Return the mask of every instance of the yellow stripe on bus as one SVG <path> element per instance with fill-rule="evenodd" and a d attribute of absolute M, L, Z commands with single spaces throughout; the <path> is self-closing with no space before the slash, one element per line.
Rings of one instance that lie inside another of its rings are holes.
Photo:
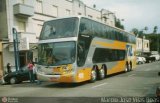
<path fill-rule="evenodd" d="M 125 62 L 127 61 L 118 61 L 117 65 L 116 65 L 112 68 L 108 68 L 107 72 L 107 76 L 108 75 L 116 73 L 121 72 L 125 70 Z"/>
<path fill-rule="evenodd" d="M 121 42 L 117 41 L 111 42 L 113 43 L 109 43 L 98 41 L 93 42 L 97 45 L 101 45 L 101 46 L 110 48 L 121 49 L 126 49 L 126 43 Z"/>

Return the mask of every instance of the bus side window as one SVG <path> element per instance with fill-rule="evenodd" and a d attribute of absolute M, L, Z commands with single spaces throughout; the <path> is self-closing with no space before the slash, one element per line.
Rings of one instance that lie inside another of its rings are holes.
<path fill-rule="evenodd" d="M 80 26 L 80 30 L 79 30 L 81 34 L 85 29 L 86 31 L 86 27 L 85 23 L 81 23 Z"/>
<path fill-rule="evenodd" d="M 84 45 L 82 43 L 78 43 L 78 49 L 77 47 L 78 51 L 78 65 L 81 66 L 83 64 L 84 60 L 85 53 L 84 50 Z"/>

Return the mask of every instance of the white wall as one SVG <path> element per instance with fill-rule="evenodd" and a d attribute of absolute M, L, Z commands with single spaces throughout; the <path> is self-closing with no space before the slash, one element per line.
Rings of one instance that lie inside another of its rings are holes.
<path fill-rule="evenodd" d="M 92 18 L 98 21 L 101 21 L 101 11 L 99 11 L 90 7 L 86 6 L 86 16 L 88 17 L 92 16 Z"/>
<path fill-rule="evenodd" d="M 77 15 L 81 14 L 82 15 L 86 15 L 85 8 L 85 4 L 79 0 L 73 0 L 73 15 Z"/>
<path fill-rule="evenodd" d="M 6 72 L 6 65 L 7 65 L 7 63 L 11 63 L 13 69 L 15 69 L 15 59 L 14 59 L 14 52 L 11 52 L 9 51 L 9 45 L 8 44 L 3 44 L 3 67 Z M 13 71 L 15 71 L 13 70 Z"/>
<path fill-rule="evenodd" d="M 136 50 L 138 51 L 142 51 L 142 39 L 140 38 L 136 38 Z"/>
<path fill-rule="evenodd" d="M 150 49 L 149 40 L 145 39 L 142 40 L 142 38 L 136 38 L 136 50 L 139 52 L 143 52 L 141 51 L 146 52 L 150 52 Z"/>

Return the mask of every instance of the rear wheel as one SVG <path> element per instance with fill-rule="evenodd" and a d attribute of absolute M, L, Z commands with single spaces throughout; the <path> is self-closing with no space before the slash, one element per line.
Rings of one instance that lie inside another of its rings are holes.
<path fill-rule="evenodd" d="M 132 71 L 132 63 L 130 63 L 129 67 L 129 71 Z"/>
<path fill-rule="evenodd" d="M 104 79 L 105 77 L 105 67 L 103 65 L 101 69 L 100 69 L 98 73 L 100 73 L 98 75 L 100 80 Z"/>
<path fill-rule="evenodd" d="M 11 85 L 12 84 L 16 84 L 17 82 L 17 78 L 16 77 L 12 77 L 10 80 Z"/>

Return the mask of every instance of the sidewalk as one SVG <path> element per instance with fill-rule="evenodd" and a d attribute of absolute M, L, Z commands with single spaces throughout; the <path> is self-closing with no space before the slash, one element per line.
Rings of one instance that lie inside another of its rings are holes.
<path fill-rule="evenodd" d="M 38 81 L 37 79 L 34 83 L 31 83 L 29 80 L 28 81 L 24 81 L 22 83 L 10 84 L 9 83 L 5 83 L 3 80 L 0 80 L 0 86 L 2 86 L 2 85 L 10 85 L 10 86 L 14 86 L 15 87 L 17 86 L 18 87 L 19 86 L 19 87 L 30 87 L 30 86 L 36 86 L 37 85 L 38 86 L 38 85 L 46 85 L 46 84 L 49 84 L 47 82 Z M 49 83 L 51 83 L 49 82 Z"/>

